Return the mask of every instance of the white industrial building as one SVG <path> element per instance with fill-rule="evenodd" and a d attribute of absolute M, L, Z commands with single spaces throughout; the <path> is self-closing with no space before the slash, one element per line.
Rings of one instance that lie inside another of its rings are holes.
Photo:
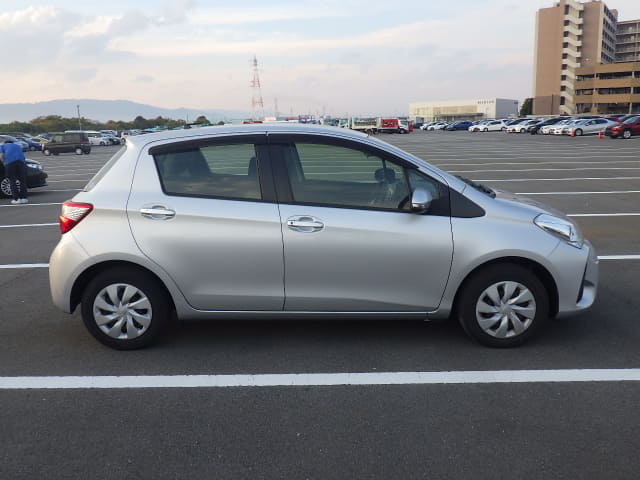
<path fill-rule="evenodd" d="M 474 120 L 504 118 L 512 117 L 518 115 L 518 101 L 512 99 L 491 98 L 487 99 L 465 100 L 426 102 L 418 102 L 409 104 L 409 117 L 411 121 L 420 121 L 424 122 L 439 121 Z"/>

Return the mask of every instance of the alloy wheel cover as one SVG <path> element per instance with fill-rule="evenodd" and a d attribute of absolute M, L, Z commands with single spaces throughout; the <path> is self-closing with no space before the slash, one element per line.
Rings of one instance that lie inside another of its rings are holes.
<path fill-rule="evenodd" d="M 520 283 L 513 281 L 501 281 L 490 286 L 481 293 L 476 303 L 475 311 L 478 324 L 484 333 L 496 338 L 513 338 L 525 332 L 532 324 L 536 314 L 536 304 L 534 295 L 527 287 Z"/>
<path fill-rule="evenodd" d="M 0 189 L 5 196 L 12 196 L 12 194 L 10 182 L 8 177 L 4 177 L 0 182 Z M 19 188 L 20 182 L 21 181 L 17 180 L 16 179 L 16 183 Z"/>
<path fill-rule="evenodd" d="M 152 311 L 151 302 L 143 292 L 135 286 L 124 283 L 115 283 L 105 287 L 95 296 L 93 304 L 93 314 L 94 320 L 99 329 L 109 337 L 121 340 L 130 340 L 138 337 L 147 331 L 152 321 Z"/>

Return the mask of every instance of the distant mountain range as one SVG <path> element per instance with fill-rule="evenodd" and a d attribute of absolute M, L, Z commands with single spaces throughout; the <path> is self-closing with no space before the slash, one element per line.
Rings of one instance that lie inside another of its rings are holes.
<path fill-rule="evenodd" d="M 209 109 L 199 110 L 186 108 L 170 109 L 123 100 L 68 99 L 29 103 L 0 104 L 0 123 L 9 123 L 13 121 L 21 121 L 26 122 L 41 116 L 56 115 L 75 118 L 78 114 L 78 104 L 80 111 L 80 116 L 87 119 L 103 122 L 110 120 L 133 121 L 138 115 L 148 119 L 160 116 L 176 120 L 181 119 L 191 121 L 195 120 L 198 116 L 203 115 L 211 122 L 247 118 L 251 117 L 251 112 L 238 110 Z"/>

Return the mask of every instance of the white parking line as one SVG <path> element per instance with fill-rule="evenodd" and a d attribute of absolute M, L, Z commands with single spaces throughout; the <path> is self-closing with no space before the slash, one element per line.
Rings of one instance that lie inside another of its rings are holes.
<path fill-rule="evenodd" d="M 41 268 L 48 268 L 50 264 L 46 263 L 39 263 L 37 264 L 10 264 L 0 265 L 0 269 L 20 269 Z"/>
<path fill-rule="evenodd" d="M 609 217 L 632 216 L 640 216 L 640 213 L 585 213 L 581 214 L 567 214 L 567 216 L 572 217 Z"/>
<path fill-rule="evenodd" d="M 483 384 L 571 382 L 640 382 L 640 369 L 567 369 L 563 370 L 460 371 L 427 372 L 329 373 L 279 374 L 200 375 L 140 376 L 52 376 L 0 377 L 0 390 L 26 389 L 117 389 L 168 388 L 199 388 L 334 386 L 413 385 L 469 384 Z"/>
<path fill-rule="evenodd" d="M 640 260 L 640 255 L 601 255 L 603 256 L 598 256 L 598 259 L 606 261 L 607 260 Z"/>
<path fill-rule="evenodd" d="M 640 177 L 635 177 L 631 176 L 629 177 L 584 177 L 562 178 L 537 178 L 499 179 L 474 179 L 474 181 L 481 182 L 525 182 L 548 181 L 596 181 L 605 180 L 609 181 L 614 180 L 640 180 Z"/>
<path fill-rule="evenodd" d="M 8 204 L 4 205 L 0 205 L 0 207 L 24 208 L 26 207 L 41 206 L 60 205 L 63 203 L 61 202 L 56 202 L 54 203 L 32 203 L 16 205 Z"/>
<path fill-rule="evenodd" d="M 592 191 L 562 192 L 518 192 L 517 195 L 531 196 L 534 195 L 584 195 L 607 194 L 621 194 L 640 193 L 640 190 L 627 190 L 623 191 Z"/>
<path fill-rule="evenodd" d="M 640 162 L 640 160 L 623 160 L 618 161 L 586 162 L 582 161 L 560 161 L 538 162 L 498 162 L 476 163 L 445 163 L 433 164 L 438 167 L 463 166 L 486 166 L 491 165 L 510 166 L 517 165 L 515 166 L 524 165 L 570 165 L 574 164 L 579 165 L 601 165 L 599 164 L 609 165 L 612 163 L 632 163 L 636 164 Z"/>
<path fill-rule="evenodd" d="M 448 172 L 453 174 L 462 173 L 501 173 L 505 172 L 509 173 L 534 172 L 545 172 L 568 171 L 579 171 L 602 170 L 610 171 L 611 170 L 640 170 L 640 167 L 576 167 L 574 168 L 542 168 L 520 169 L 507 169 L 465 170 L 447 170 Z"/>
<path fill-rule="evenodd" d="M 0 225 L 0 228 L 15 228 L 32 227 L 53 226 L 57 226 L 60 224 L 58 223 L 42 223 L 40 224 L 26 224 L 6 225 Z"/>

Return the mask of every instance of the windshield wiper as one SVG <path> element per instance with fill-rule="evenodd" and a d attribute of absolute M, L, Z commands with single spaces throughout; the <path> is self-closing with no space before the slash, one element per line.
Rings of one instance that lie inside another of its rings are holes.
<path fill-rule="evenodd" d="M 491 197 L 492 198 L 496 197 L 495 191 L 490 188 L 482 184 L 473 181 L 465 177 L 458 175 L 454 175 L 459 179 L 472 187 L 477 190 Z"/>

